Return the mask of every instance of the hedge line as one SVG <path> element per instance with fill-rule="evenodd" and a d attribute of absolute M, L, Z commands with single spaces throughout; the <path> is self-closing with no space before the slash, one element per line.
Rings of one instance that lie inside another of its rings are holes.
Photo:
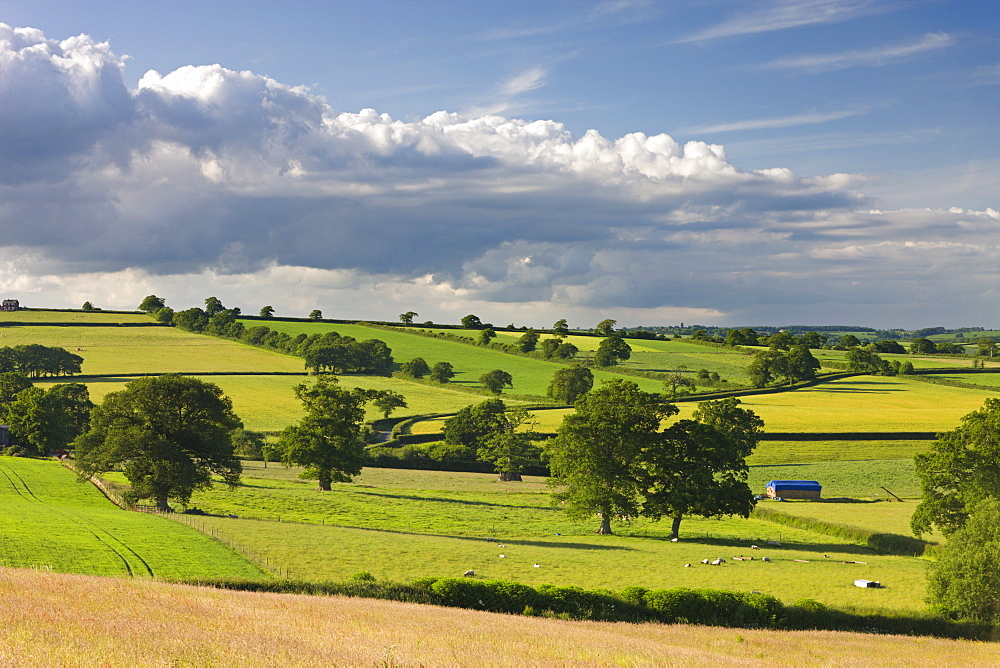
<path fill-rule="evenodd" d="M 854 526 L 832 523 L 816 519 L 790 515 L 768 508 L 763 508 L 758 505 L 752 512 L 753 517 L 769 522 L 803 529 L 830 536 L 846 539 L 884 553 L 906 556 L 921 556 L 933 545 L 918 538 L 896 534 L 878 532 Z"/>
<path fill-rule="evenodd" d="M 617 594 L 605 589 L 586 590 L 579 587 L 543 585 L 535 587 L 511 581 L 468 578 L 423 578 L 407 584 L 376 581 L 369 573 L 359 573 L 349 582 L 313 582 L 297 580 L 254 580 L 207 578 L 174 580 L 186 584 L 242 591 L 318 595 L 335 595 L 400 601 L 503 613 L 581 620 L 638 623 L 685 623 L 740 628 L 756 628 L 847 631 L 987 640 L 996 640 L 999 628 L 990 625 L 952 620 L 928 613 L 878 612 L 850 608 L 834 609 L 807 598 L 786 606 L 773 596 L 759 593 L 685 588 L 653 590 L 641 587 L 627 587 Z"/>

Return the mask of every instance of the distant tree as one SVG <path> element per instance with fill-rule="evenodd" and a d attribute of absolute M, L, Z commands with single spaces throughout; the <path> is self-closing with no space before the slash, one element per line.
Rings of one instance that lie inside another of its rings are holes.
<path fill-rule="evenodd" d="M 550 338 L 541 341 L 541 351 L 546 359 L 550 359 L 554 356 L 555 352 L 563 342 L 563 340 L 559 338 Z"/>
<path fill-rule="evenodd" d="M 914 373 L 914 368 L 912 363 L 908 360 L 902 360 L 898 369 L 897 370 L 898 375 L 910 375 Z"/>
<path fill-rule="evenodd" d="M 912 354 L 932 354 L 937 352 L 937 347 L 932 340 L 925 338 L 916 338 L 911 341 L 909 348 L 909 352 Z"/>
<path fill-rule="evenodd" d="M 531 352 L 535 350 L 540 339 L 540 335 L 533 330 L 529 330 L 518 339 L 516 345 L 521 352 Z"/>
<path fill-rule="evenodd" d="M 695 387 L 695 383 L 688 373 L 680 367 L 673 371 L 669 372 L 663 382 L 665 390 L 669 393 L 669 397 L 673 400 L 679 396 L 691 392 Z"/>
<path fill-rule="evenodd" d="M 547 395 L 552 398 L 563 403 L 572 404 L 581 396 L 592 389 L 594 382 L 593 372 L 584 367 L 575 366 L 558 369 L 555 373 L 548 387 Z"/>
<path fill-rule="evenodd" d="M 164 307 L 155 311 L 153 315 L 158 322 L 169 325 L 172 324 L 174 314 L 174 310 L 168 307 Z"/>
<path fill-rule="evenodd" d="M 878 355 L 874 350 L 874 346 L 863 346 L 849 349 L 845 356 L 848 366 L 848 371 L 873 374 L 877 374 L 884 373 L 891 368 L 889 364 L 881 358 Z"/>
<path fill-rule="evenodd" d="M 430 372 L 430 368 L 425 360 L 421 357 L 418 357 L 402 364 L 400 370 L 402 374 L 415 378 L 422 378 Z"/>
<path fill-rule="evenodd" d="M 694 340 L 705 341 L 709 340 L 709 336 L 706 330 L 702 328 L 699 328 L 694 331 L 690 337 Z"/>
<path fill-rule="evenodd" d="M 165 307 L 164 299 L 153 295 L 147 295 L 137 309 L 148 313 L 153 313 Z"/>
<path fill-rule="evenodd" d="M 911 517 L 911 527 L 917 536 L 937 528 L 947 537 L 966 525 L 972 505 L 986 499 L 1000 499 L 1000 399 L 989 397 L 981 408 L 964 416 L 956 429 L 940 434 L 928 451 L 915 457 L 915 467 L 922 491 L 922 499 Z"/>
<path fill-rule="evenodd" d="M 493 328 L 487 327 L 480 331 L 480 333 L 477 339 L 477 344 L 483 346 L 488 345 L 492 339 L 496 338 L 496 334 Z"/>
<path fill-rule="evenodd" d="M 838 348 L 846 350 L 852 348 L 860 346 L 861 342 L 854 334 L 844 334 L 838 341 Z"/>
<path fill-rule="evenodd" d="M 734 397 L 715 401 L 702 402 L 690 420 L 679 420 L 666 429 L 657 446 L 644 451 L 640 457 L 641 466 L 640 481 L 645 488 L 642 515 L 656 519 L 666 516 L 672 519 L 671 538 L 677 538 L 683 516 L 692 514 L 707 517 L 729 515 L 748 517 L 755 504 L 754 496 L 747 483 L 749 469 L 745 460 L 754 450 L 762 435 L 763 421 L 751 411 L 739 407 L 740 401 Z"/>
<path fill-rule="evenodd" d="M 90 301 L 85 301 L 82 306 L 80 310 L 87 311 L 92 311 L 99 310 L 94 307 Z"/>
<path fill-rule="evenodd" d="M 936 344 L 936 352 L 942 354 L 964 354 L 965 352 L 964 346 L 954 342 L 940 342 Z"/>
<path fill-rule="evenodd" d="M 804 334 L 802 338 L 802 344 L 811 349 L 821 349 L 826 343 L 826 337 L 814 331 L 809 331 Z"/>
<path fill-rule="evenodd" d="M 769 349 L 755 352 L 752 360 L 747 367 L 747 374 L 751 384 L 755 387 L 764 387 L 778 379 L 787 376 L 787 357 L 779 350 Z"/>
<path fill-rule="evenodd" d="M 790 383 L 803 381 L 812 379 L 816 376 L 816 371 L 821 368 L 821 364 L 812 354 L 809 348 L 803 344 L 792 345 L 790 350 L 786 353 L 785 372 Z"/>
<path fill-rule="evenodd" d="M 502 400 L 494 398 L 461 409 L 452 417 L 445 420 L 443 427 L 443 434 L 446 443 L 457 446 L 462 446 L 473 451 L 478 448 L 488 436 L 501 430 L 506 406 Z"/>
<path fill-rule="evenodd" d="M 754 346 L 759 345 L 757 332 L 751 328 L 745 328 L 741 329 L 731 329 L 727 331 L 725 339 L 726 344 L 732 346 Z"/>
<path fill-rule="evenodd" d="M 599 322 L 595 330 L 598 335 L 605 336 L 611 336 L 614 332 L 614 328 L 617 323 L 617 321 L 613 319 L 606 319 Z"/>
<path fill-rule="evenodd" d="M 132 487 L 124 496 L 129 503 L 148 498 L 153 499 L 160 510 L 169 511 L 168 500 L 173 498 L 186 506 L 194 490 L 211 487 L 214 475 L 232 487 L 238 483 L 242 466 L 233 453 L 231 431 L 240 425 L 229 400 L 218 386 L 198 379 L 170 374 L 162 376 L 142 378 L 129 382 L 124 390 L 109 393 L 93 412 L 89 430 L 75 440 L 78 472 L 85 479 L 119 467 Z"/>
<path fill-rule="evenodd" d="M 793 334 L 786 331 L 777 331 L 767 338 L 767 344 L 771 349 L 787 350 L 797 343 Z"/>
<path fill-rule="evenodd" d="M 262 460 L 264 457 L 264 451 L 266 444 L 264 434 L 239 427 L 231 432 L 231 438 L 235 454 L 240 457 L 255 460 Z"/>
<path fill-rule="evenodd" d="M 477 459 L 493 463 L 501 481 L 521 481 L 524 467 L 539 460 L 540 450 L 534 443 L 539 437 L 532 429 L 522 430 L 523 425 L 531 425 L 532 416 L 525 408 L 515 408 L 500 414 L 496 430 L 481 439 L 477 452 Z"/>
<path fill-rule="evenodd" d="M 309 314 L 308 318 L 314 320 L 320 320 L 323 318 L 322 311 L 318 309 L 314 309 Z"/>
<path fill-rule="evenodd" d="M 881 340 L 874 343 L 876 352 L 887 354 L 904 354 L 906 351 L 904 347 L 895 340 Z"/>
<path fill-rule="evenodd" d="M 404 396 L 396 392 L 389 390 L 383 390 L 373 400 L 373 405 L 383 414 L 383 418 L 388 419 L 391 413 L 398 408 L 406 408 L 407 404 Z"/>
<path fill-rule="evenodd" d="M 409 311 L 399 315 L 400 322 L 405 325 L 412 325 L 413 319 L 419 315 L 417 312 Z"/>
<path fill-rule="evenodd" d="M 471 314 L 461 317 L 461 323 L 463 328 L 468 329 L 481 329 L 483 325 L 482 322 L 478 316 Z"/>
<path fill-rule="evenodd" d="M 209 318 L 205 311 L 196 307 L 189 309 L 174 313 L 171 321 L 174 326 L 187 331 L 197 332 L 201 332 L 205 330 L 209 322 Z"/>
<path fill-rule="evenodd" d="M 563 504 L 570 518 L 587 519 L 597 514 L 600 519 L 599 534 L 613 534 L 611 522 L 616 515 L 638 516 L 646 483 L 640 479 L 637 465 L 648 451 L 655 448 L 661 439 L 660 426 L 662 420 L 677 413 L 676 407 L 663 401 L 661 395 L 643 392 L 631 381 L 614 379 L 578 398 L 575 412 L 565 415 L 555 438 L 548 442 L 544 453 L 550 468 L 549 485 L 558 490 L 553 495 L 555 501 Z"/>
<path fill-rule="evenodd" d="M 279 442 L 284 464 L 306 467 L 300 477 L 318 480 L 319 491 L 330 491 L 334 482 L 349 482 L 362 471 L 365 460 L 365 436 L 367 432 L 364 426 L 365 404 L 375 398 L 372 393 L 358 388 L 347 390 L 341 387 L 335 377 L 324 375 L 318 377 L 313 385 L 301 384 L 295 387 L 296 397 L 302 402 L 306 415 L 295 425 L 289 426 L 282 432 Z"/>
<path fill-rule="evenodd" d="M 952 618 L 973 620 L 994 625 L 1000 624 L 1000 569 L 996 568 L 1000 560 L 1000 499 L 988 497 L 969 507 L 965 525 L 951 533 L 945 546 L 937 553 L 928 576 L 928 598 L 936 608 Z"/>
<path fill-rule="evenodd" d="M 29 378 L 22 373 L 11 371 L 0 372 L 0 423 L 7 424 L 4 421 L 4 413 L 5 407 L 13 401 L 18 393 L 33 386 L 33 384 Z"/>
<path fill-rule="evenodd" d="M 225 310 L 225 307 L 219 299 L 215 297 L 210 297 L 205 300 L 205 308 L 204 310 L 207 316 L 211 317 Z"/>
<path fill-rule="evenodd" d="M 268 304 L 260 309 L 259 316 L 260 318 L 269 319 L 273 316 L 275 311 L 273 307 Z"/>
<path fill-rule="evenodd" d="M 495 369 L 482 374 L 479 378 L 479 382 L 489 391 L 498 395 L 502 393 L 504 387 L 513 387 L 513 380 L 510 374 L 500 369 Z"/>
<path fill-rule="evenodd" d="M 556 359 L 567 360 L 571 359 L 577 355 L 578 349 L 574 344 L 567 342 L 560 342 L 551 353 L 551 358 Z"/>
<path fill-rule="evenodd" d="M 568 323 L 566 319 L 559 319 L 554 323 L 553 328 L 554 333 L 560 336 L 565 336 L 569 335 Z"/>
<path fill-rule="evenodd" d="M 431 368 L 429 376 L 430 379 L 440 383 L 448 383 L 455 375 L 452 364 L 448 362 L 438 362 Z"/>
<path fill-rule="evenodd" d="M 979 338 L 974 342 L 977 346 L 979 355 L 992 358 L 997 355 L 998 345 L 996 341 L 988 338 Z"/>
<path fill-rule="evenodd" d="M 622 338 L 616 335 L 609 335 L 600 343 L 594 357 L 594 363 L 599 367 L 604 367 L 617 365 L 621 361 L 628 360 L 631 355 L 632 349 Z"/>

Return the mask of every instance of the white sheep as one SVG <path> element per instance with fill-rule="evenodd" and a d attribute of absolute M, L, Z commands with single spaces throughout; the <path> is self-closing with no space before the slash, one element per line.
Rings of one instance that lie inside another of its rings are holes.
<path fill-rule="evenodd" d="M 476 576 L 474 570 L 468 570 L 464 572 L 463 576 L 466 577 L 472 577 Z"/>

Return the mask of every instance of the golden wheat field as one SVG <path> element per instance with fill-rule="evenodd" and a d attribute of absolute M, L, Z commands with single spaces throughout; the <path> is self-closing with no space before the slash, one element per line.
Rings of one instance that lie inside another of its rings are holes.
<path fill-rule="evenodd" d="M 0 569 L 0 666 L 606 666 L 678 665 L 683 666 L 891 666 L 995 665 L 999 655 L 996 644 L 928 638 L 827 632 L 786 632 L 677 625 L 575 622 L 363 599 L 235 592 L 150 581 L 56 574 L 39 571 Z"/>

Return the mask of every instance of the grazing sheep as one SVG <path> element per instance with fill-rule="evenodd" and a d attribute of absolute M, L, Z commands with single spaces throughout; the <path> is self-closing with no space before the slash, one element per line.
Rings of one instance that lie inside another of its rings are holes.
<path fill-rule="evenodd" d="M 540 568 L 540 565 L 536 563 L 535 565 L 534 563 L 534 567 L 536 568 Z"/>
<path fill-rule="evenodd" d="M 501 554 L 500 556 L 499 554 L 499 558 L 503 559 L 504 557 L 505 559 L 505 555 Z"/>
<path fill-rule="evenodd" d="M 759 546 L 755 545 L 751 545 L 751 549 L 755 550 L 759 550 L 760 549 Z"/>
<path fill-rule="evenodd" d="M 675 537 L 675 538 L 670 539 L 670 542 L 675 542 L 673 543 L 679 542 L 679 539 Z"/>
<path fill-rule="evenodd" d="M 689 567 L 693 566 L 689 563 L 684 565 L 686 566 L 684 567 Z"/>
<path fill-rule="evenodd" d="M 476 576 L 474 570 L 468 570 L 464 572 L 463 576 L 466 577 L 472 577 Z"/>
<path fill-rule="evenodd" d="M 762 557 L 762 561 L 765 562 L 769 563 L 772 561 L 770 557 L 764 556 L 766 557 Z"/>
<path fill-rule="evenodd" d="M 717 558 L 711 562 L 711 565 L 719 566 L 720 565 L 726 563 L 726 560 L 722 558 Z"/>
<path fill-rule="evenodd" d="M 780 547 L 781 545 L 780 541 L 768 540 L 767 545 L 771 546 Z"/>
<path fill-rule="evenodd" d="M 709 564 L 709 560 L 707 559 L 703 559 L 701 563 L 705 564 Z"/>

